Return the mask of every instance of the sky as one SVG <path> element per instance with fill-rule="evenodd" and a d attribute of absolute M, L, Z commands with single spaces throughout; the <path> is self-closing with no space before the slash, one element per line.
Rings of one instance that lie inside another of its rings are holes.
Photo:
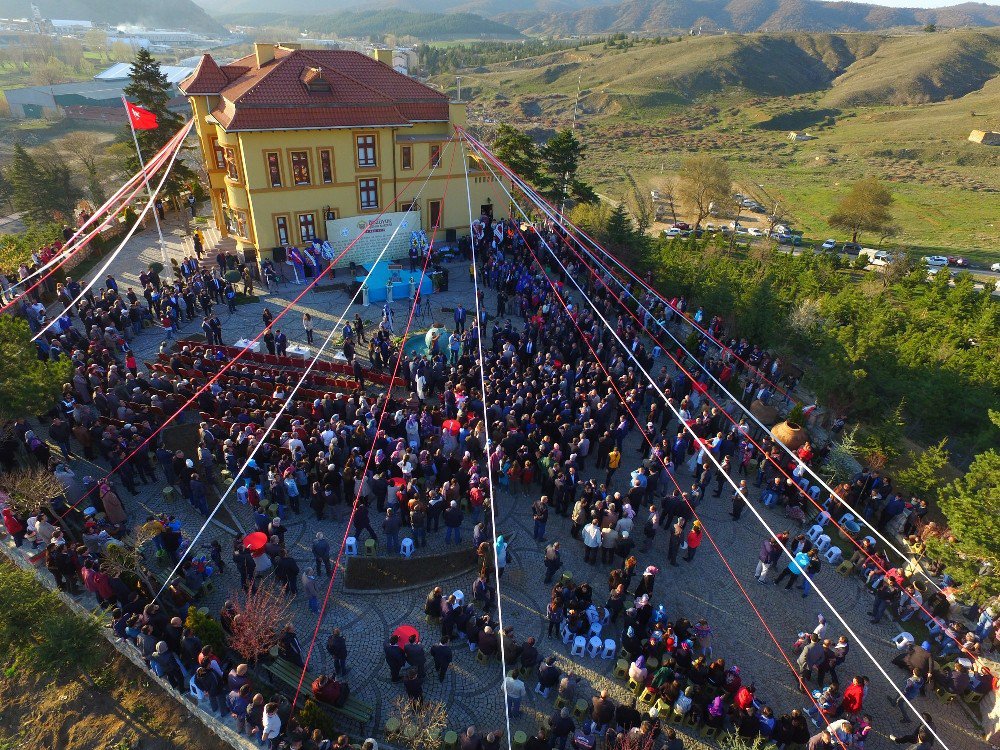
<path fill-rule="evenodd" d="M 863 0 L 867 4 L 871 4 L 894 7 L 908 7 L 933 8 L 957 5 L 966 0 Z M 993 5 L 1000 5 L 1000 0 L 986 0 L 982 4 Z M 980 2 L 983 0 L 976 0 L 975 1 Z"/>

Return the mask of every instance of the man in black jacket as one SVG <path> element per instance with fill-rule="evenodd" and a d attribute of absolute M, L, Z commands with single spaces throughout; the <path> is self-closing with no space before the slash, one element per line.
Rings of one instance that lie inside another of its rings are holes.
<path fill-rule="evenodd" d="M 417 669 L 418 675 L 422 680 L 425 677 L 426 669 L 426 654 L 422 645 L 418 643 L 416 635 L 411 635 L 403 650 L 404 656 L 408 664 Z"/>
<path fill-rule="evenodd" d="M 453 653 L 449 643 L 449 639 L 447 635 L 443 635 L 439 643 L 432 646 L 430 650 L 439 678 L 440 683 L 444 681 L 448 668 L 453 658 Z"/>
<path fill-rule="evenodd" d="M 294 559 L 284 551 L 280 551 L 274 566 L 274 575 L 276 580 L 286 586 L 289 594 L 293 596 L 297 595 L 297 583 L 300 571 L 297 564 Z"/>
<path fill-rule="evenodd" d="M 390 669 L 391 677 L 392 682 L 399 682 L 400 678 L 400 671 L 405 664 L 406 660 L 402 649 L 398 646 L 398 636 L 392 635 L 389 640 L 384 646 L 384 651 L 385 659 Z"/>
<path fill-rule="evenodd" d="M 334 662 L 334 671 L 336 676 L 346 676 L 348 669 L 346 666 L 347 650 L 346 640 L 342 634 L 339 628 L 334 628 L 326 643 L 326 647 Z"/>

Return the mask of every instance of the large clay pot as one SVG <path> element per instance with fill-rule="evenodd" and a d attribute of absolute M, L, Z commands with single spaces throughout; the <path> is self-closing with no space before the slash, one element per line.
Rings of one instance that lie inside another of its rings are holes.
<path fill-rule="evenodd" d="M 796 423 L 786 421 L 778 424 L 773 427 L 771 431 L 774 437 L 786 446 L 790 450 L 796 450 L 809 440 L 808 432 L 801 426 Z"/>
<path fill-rule="evenodd" d="M 750 409 L 751 413 L 764 425 L 771 425 L 775 423 L 778 415 L 777 409 L 758 400 L 752 402 Z"/>

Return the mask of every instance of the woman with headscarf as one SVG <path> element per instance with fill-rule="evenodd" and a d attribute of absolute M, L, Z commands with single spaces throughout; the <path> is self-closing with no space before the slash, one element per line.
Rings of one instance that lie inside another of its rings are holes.
<path fill-rule="evenodd" d="M 108 522 L 116 526 L 124 525 L 127 520 L 127 517 L 120 499 L 112 488 L 107 479 L 102 479 L 99 485 L 99 496 Z"/>
<path fill-rule="evenodd" d="M 498 580 L 503 574 L 507 561 L 507 551 L 508 545 L 503 536 L 498 534 L 495 545 L 496 557 L 497 574 Z"/>

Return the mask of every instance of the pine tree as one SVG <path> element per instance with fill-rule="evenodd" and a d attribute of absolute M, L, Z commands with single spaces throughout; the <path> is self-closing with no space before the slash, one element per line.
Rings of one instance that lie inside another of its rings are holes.
<path fill-rule="evenodd" d="M 40 361 L 35 347 L 30 340 L 32 335 L 26 322 L 19 318 L 4 316 L 0 318 L 0 381 L 3 385 L 3 397 L 0 401 L 0 420 L 11 420 L 27 414 L 42 413 L 54 404 L 63 384 L 71 377 L 72 367 L 69 358 L 64 356 L 56 361 Z"/>
<path fill-rule="evenodd" d="M 147 50 L 140 48 L 131 66 L 129 84 L 123 89 L 127 100 L 157 115 L 158 128 L 136 132 L 144 160 L 147 161 L 164 146 L 183 124 L 184 118 L 179 114 L 168 109 L 168 104 L 171 98 L 170 86 L 158 63 Z M 195 176 L 179 159 L 174 163 L 170 176 L 162 189 L 167 195 L 177 195 Z M 140 169 L 138 159 L 134 154 L 128 162 L 133 173 Z M 127 130 L 123 136 L 131 143 L 131 132 Z M 153 184 L 158 184 L 161 174 Z"/>
<path fill-rule="evenodd" d="M 590 186 L 578 179 L 577 174 L 586 147 L 576 137 L 572 130 L 568 128 L 558 132 L 542 147 L 540 154 L 543 161 L 548 184 L 543 190 L 543 194 L 552 202 L 558 205 L 570 200 L 580 203 L 591 203 L 597 200 L 596 194 Z"/>
<path fill-rule="evenodd" d="M 13 194 L 13 188 L 4 170 L 0 170 L 0 208 L 4 207 L 11 201 Z"/>
<path fill-rule="evenodd" d="M 542 185 L 540 165 L 541 161 L 538 148 L 529 135 L 507 124 L 499 124 L 492 148 L 493 153 L 519 176 L 534 187 L 541 189 Z"/>
<path fill-rule="evenodd" d="M 616 250 L 622 250 L 629 246 L 635 234 L 631 219 L 627 212 L 623 202 L 619 202 L 610 215 L 607 224 L 606 232 L 608 243 Z"/>
<path fill-rule="evenodd" d="M 947 520 L 952 537 L 928 540 L 928 551 L 930 555 L 945 562 L 947 572 L 961 585 L 963 595 L 981 604 L 1000 594 L 1000 577 L 995 572 L 1000 569 L 1000 454 L 995 450 L 988 450 L 977 455 L 966 474 L 941 490 L 939 494 L 939 505 Z"/>
<path fill-rule="evenodd" d="M 24 213 L 27 224 L 40 225 L 56 219 L 65 219 L 72 215 L 76 200 L 82 195 L 76 185 L 71 171 L 57 154 L 46 154 L 44 164 L 28 153 L 21 144 L 15 144 L 13 158 L 7 172 L 11 194 L 11 202 L 15 210 Z"/>

